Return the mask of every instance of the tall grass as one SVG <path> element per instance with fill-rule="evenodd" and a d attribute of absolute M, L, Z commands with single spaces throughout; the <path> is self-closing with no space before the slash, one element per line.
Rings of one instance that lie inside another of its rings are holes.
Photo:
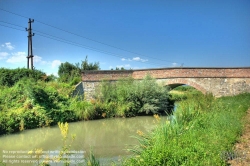
<path fill-rule="evenodd" d="M 83 101 L 79 101 L 78 98 L 73 98 L 72 100 L 71 98 L 71 103 L 69 109 L 74 111 L 74 112 L 76 116 L 79 120 L 87 120 L 95 118 L 95 112 L 93 104 L 89 103 L 91 102 Z"/>
<path fill-rule="evenodd" d="M 124 165 L 228 165 L 223 155 L 226 152 L 232 151 L 232 147 L 241 133 L 242 129 L 242 125 L 241 120 L 250 104 L 250 94 L 242 94 L 234 97 L 224 97 L 216 100 L 212 95 L 207 95 L 188 99 L 183 102 L 179 103 L 177 110 L 173 115 L 173 117 L 163 125 L 161 125 L 152 133 L 139 136 L 138 139 L 141 145 L 131 150 L 135 152 L 135 156 L 124 161 Z"/>

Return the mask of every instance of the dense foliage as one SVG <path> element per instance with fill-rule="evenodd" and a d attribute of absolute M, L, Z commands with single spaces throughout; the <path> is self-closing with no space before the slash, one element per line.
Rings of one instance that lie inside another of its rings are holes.
<path fill-rule="evenodd" d="M 231 157 L 227 154 L 235 154 L 239 152 L 233 152 L 232 146 L 237 140 L 242 130 L 242 125 L 241 120 L 244 115 L 246 115 L 246 111 L 250 106 L 250 94 L 243 94 L 233 97 L 223 97 L 219 99 L 215 99 L 212 95 L 203 95 L 195 96 L 179 103 L 177 107 L 177 110 L 174 114 L 165 124 L 161 124 L 153 133 L 145 133 L 139 132 L 138 140 L 140 145 L 131 150 L 135 153 L 134 157 L 128 159 L 124 161 L 124 165 L 202 165 L 227 165 L 227 159 Z M 244 155 L 243 153 L 237 155 Z"/>
<path fill-rule="evenodd" d="M 49 81 L 50 79 L 50 77 L 46 77 L 45 78 L 46 74 L 38 70 L 32 70 L 24 68 L 11 69 L 1 68 L 0 69 L 0 86 L 12 86 L 21 79 L 24 78 L 33 78 L 34 80 L 35 81 L 44 79 L 45 80 Z"/>
<path fill-rule="evenodd" d="M 158 114 L 165 113 L 169 111 L 169 98 L 168 91 L 167 87 L 158 84 L 155 79 L 154 79 L 148 75 L 142 80 L 140 81 L 131 78 L 118 80 L 117 82 L 103 81 L 97 91 L 95 104 L 105 115 L 109 117 L 116 116 L 134 116 L 140 114 Z"/>
<path fill-rule="evenodd" d="M 40 81 L 36 81 L 33 79 L 29 79 L 25 78 L 18 81 L 13 87 L 0 86 L 0 125 L 0 134 L 8 133 L 31 128 L 35 128 L 55 124 L 59 121 L 63 122 L 68 121 L 72 121 L 77 119 L 74 114 L 73 111 L 69 111 L 68 108 L 70 104 L 70 100 L 69 96 L 73 88 L 66 84 L 62 83 Z"/>

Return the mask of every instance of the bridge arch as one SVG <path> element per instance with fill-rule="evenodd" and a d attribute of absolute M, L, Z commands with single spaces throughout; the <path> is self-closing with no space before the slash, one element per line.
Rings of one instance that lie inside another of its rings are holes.
<path fill-rule="evenodd" d="M 192 81 L 188 79 L 178 78 L 177 79 L 173 79 L 169 80 L 163 85 L 168 86 L 172 89 L 182 85 L 187 85 L 191 86 L 200 91 L 204 94 L 207 93 L 207 90 L 203 87 L 195 82 Z"/>

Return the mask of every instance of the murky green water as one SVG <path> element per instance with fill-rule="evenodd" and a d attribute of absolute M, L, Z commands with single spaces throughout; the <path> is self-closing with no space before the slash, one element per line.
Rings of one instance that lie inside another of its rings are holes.
<path fill-rule="evenodd" d="M 132 147 L 138 143 L 136 139 L 131 137 L 138 135 L 137 130 L 144 132 L 149 132 L 155 127 L 157 123 L 153 116 L 141 116 L 143 117 L 125 118 L 119 118 L 99 120 L 77 122 L 69 123 L 69 136 L 72 134 L 76 134 L 76 139 L 71 143 L 70 139 L 67 143 L 72 145 L 70 150 L 80 151 L 85 153 L 87 156 L 89 152 L 92 147 L 94 153 L 97 158 L 116 158 L 120 156 L 130 155 L 125 149 Z M 58 126 L 52 126 L 54 127 L 43 128 L 28 130 L 18 133 L 5 136 L 0 136 L 0 161 L 4 160 L 9 165 L 20 165 L 20 158 L 25 158 L 30 150 L 33 150 L 37 148 L 42 148 L 43 151 L 53 151 L 55 152 L 61 150 L 62 144 L 63 146 L 62 137 Z M 10 160 L 14 163 L 14 160 L 19 160 L 19 163 L 14 164 L 10 164 Z M 165 117 L 161 119 L 164 121 Z M 11 154 L 9 153 L 16 153 L 17 154 Z M 22 165 L 28 165 L 27 163 Z M 12 158 L 8 158 L 12 156 Z"/>

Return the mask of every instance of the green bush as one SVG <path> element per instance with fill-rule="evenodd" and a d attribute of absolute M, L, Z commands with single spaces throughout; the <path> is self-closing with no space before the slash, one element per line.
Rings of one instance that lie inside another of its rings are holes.
<path fill-rule="evenodd" d="M 10 87 L 6 86 L 0 86 L 0 111 L 1 115 L 0 122 L 0 134 L 10 133 L 22 130 L 46 126 L 56 124 L 60 121 L 60 122 L 73 121 L 77 120 L 77 118 L 74 111 L 69 109 L 71 102 L 70 96 L 73 89 L 73 87 L 63 83 L 54 82 L 36 81 L 30 78 L 23 78 Z"/>
<path fill-rule="evenodd" d="M 24 68 L 11 69 L 1 68 L 0 69 L 0 86 L 12 86 L 20 80 L 24 78 L 32 78 L 36 81 L 38 80 L 42 80 L 43 76 L 47 75 L 46 74 L 38 70 L 32 70 Z"/>
<path fill-rule="evenodd" d="M 157 84 L 156 80 L 148 75 L 144 79 L 140 81 L 134 80 L 131 78 L 118 80 L 117 82 L 103 81 L 97 91 L 95 96 L 96 100 L 105 103 L 106 107 L 107 115 L 112 116 L 127 116 L 134 116 L 140 114 L 156 114 L 163 113 L 168 111 L 169 104 L 169 100 L 168 89 L 161 85 Z"/>

